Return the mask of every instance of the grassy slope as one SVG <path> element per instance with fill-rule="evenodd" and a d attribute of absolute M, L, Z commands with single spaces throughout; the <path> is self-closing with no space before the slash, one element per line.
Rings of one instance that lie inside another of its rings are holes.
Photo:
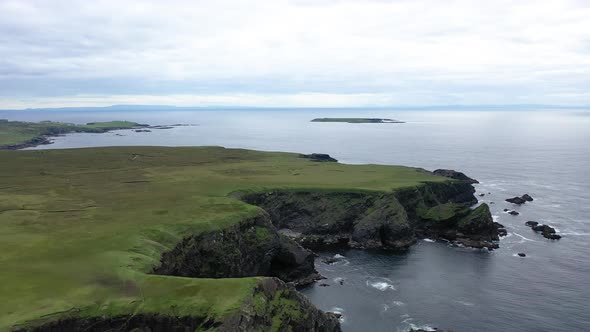
<path fill-rule="evenodd" d="M 108 130 L 132 128 L 139 125 L 137 123 L 126 121 L 96 122 L 85 125 L 79 125 L 68 123 L 45 121 L 34 123 L 30 122 L 10 121 L 1 120 L 0 123 L 0 147 L 7 145 L 21 144 L 40 136 L 59 134 L 70 132 L 103 132 Z"/>
<path fill-rule="evenodd" d="M 161 253 L 172 248 L 187 234 L 220 228 L 260 212 L 257 208 L 227 196 L 235 190 L 296 189 L 354 191 L 359 190 L 384 191 L 415 185 L 422 181 L 446 181 L 446 179 L 413 169 L 399 166 L 353 165 L 314 162 L 286 153 L 271 153 L 210 147 L 180 148 L 146 147 L 117 147 L 67 150 L 0 151 L 0 299 L 0 329 L 42 317 L 52 319 L 54 313 L 69 311 L 85 316 L 127 314 L 132 312 L 208 315 L 222 315 L 236 309 L 253 288 L 257 278 L 223 279 L 196 279 L 149 275 L 150 268 L 158 264 Z"/>

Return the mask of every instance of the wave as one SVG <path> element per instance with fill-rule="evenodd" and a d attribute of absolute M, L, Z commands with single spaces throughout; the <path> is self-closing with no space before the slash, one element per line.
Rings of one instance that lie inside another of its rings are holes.
<path fill-rule="evenodd" d="M 396 290 L 396 289 L 392 284 L 385 282 L 381 281 L 375 282 L 371 282 L 367 280 L 366 283 L 366 285 L 377 289 L 381 291 L 385 291 L 389 289 L 392 290 Z"/>
<path fill-rule="evenodd" d="M 466 306 L 473 306 L 476 304 L 469 302 L 460 300 L 456 300 L 455 302 Z"/>
<path fill-rule="evenodd" d="M 332 312 L 336 314 L 340 315 L 339 320 L 339 321 L 342 325 L 345 321 L 345 317 L 343 313 L 344 311 L 344 309 L 340 307 L 333 307 L 329 310 L 327 311 Z"/>
<path fill-rule="evenodd" d="M 563 232 L 559 234 L 564 235 L 582 236 L 590 236 L 590 233 L 571 232 Z"/>
<path fill-rule="evenodd" d="M 537 242 L 537 241 L 527 238 L 515 232 L 513 234 L 519 237 L 524 241 Z"/>

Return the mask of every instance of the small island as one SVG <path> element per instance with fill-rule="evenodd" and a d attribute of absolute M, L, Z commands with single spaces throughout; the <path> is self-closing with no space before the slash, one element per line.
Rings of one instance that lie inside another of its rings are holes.
<path fill-rule="evenodd" d="M 313 122 L 328 122 L 349 123 L 405 123 L 402 121 L 392 119 L 382 118 L 316 118 L 310 121 Z"/>
<path fill-rule="evenodd" d="M 93 122 L 83 125 L 68 123 L 48 121 L 34 122 L 10 121 L 4 119 L 0 119 L 0 150 L 14 150 L 47 144 L 51 144 L 49 137 L 75 132 L 102 133 L 113 130 L 142 128 L 149 126 L 134 122 L 126 121 Z"/>

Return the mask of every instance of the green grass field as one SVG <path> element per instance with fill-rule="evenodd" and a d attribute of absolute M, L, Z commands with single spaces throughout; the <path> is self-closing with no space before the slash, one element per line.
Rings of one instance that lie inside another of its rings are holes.
<path fill-rule="evenodd" d="M 257 278 L 219 279 L 199 279 L 152 275 L 147 273 L 158 264 L 162 253 L 171 249 L 186 235 L 218 229 L 259 213 L 259 209 L 230 197 L 232 192 L 269 190 L 386 191 L 416 185 L 425 181 L 445 181 L 449 180 L 417 169 L 399 166 L 355 165 L 313 162 L 288 153 L 273 153 L 213 147 L 169 148 L 159 147 L 112 147 L 103 148 L 56 150 L 0 151 L 0 304 L 0 330 L 6 330 L 17 324 L 37 324 L 70 312 L 80 317 L 142 313 L 154 313 L 219 317 L 237 309 L 252 291 Z"/>
<path fill-rule="evenodd" d="M 70 123 L 66 123 L 47 121 L 37 122 L 39 123 L 14 121 L 0 120 L 0 148 L 12 145 L 22 144 L 35 138 L 45 135 L 50 135 L 63 134 L 73 132 L 104 132 L 109 130 L 122 129 L 131 129 L 140 125 L 134 122 L 124 121 L 97 122 L 84 125 L 78 125 Z"/>

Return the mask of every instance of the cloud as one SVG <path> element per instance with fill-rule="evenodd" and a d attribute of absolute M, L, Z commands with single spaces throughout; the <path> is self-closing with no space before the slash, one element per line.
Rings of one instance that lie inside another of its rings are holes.
<path fill-rule="evenodd" d="M 428 103 L 520 103 L 524 101 L 564 104 L 587 104 L 590 85 L 590 52 L 587 33 L 590 29 L 590 7 L 583 1 L 522 0 L 474 1 L 402 0 L 360 1 L 289 1 L 283 0 L 251 1 L 229 0 L 207 1 L 104 0 L 94 1 L 66 1 L 0 0 L 0 109 L 12 105 L 37 106 L 41 103 L 104 102 L 133 103 L 138 98 L 146 98 L 160 104 L 165 100 L 175 105 L 187 100 L 208 102 L 235 100 L 249 104 L 317 103 L 324 105 L 327 99 L 336 104 L 375 105 L 394 103 L 417 105 Z M 193 96 L 174 101 L 173 96 Z"/>

